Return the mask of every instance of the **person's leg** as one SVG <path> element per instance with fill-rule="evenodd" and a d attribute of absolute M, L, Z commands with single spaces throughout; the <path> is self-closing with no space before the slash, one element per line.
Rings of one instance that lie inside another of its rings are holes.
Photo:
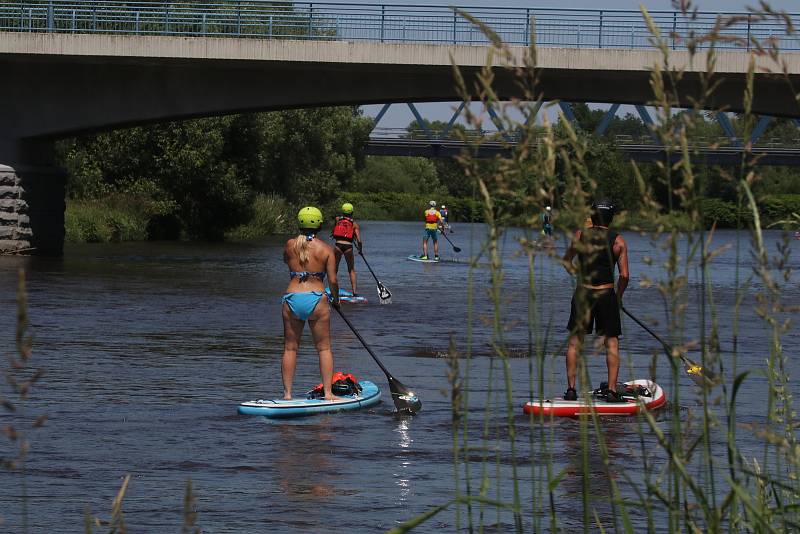
<path fill-rule="evenodd" d="M 570 336 L 566 356 L 566 367 L 568 388 L 576 389 L 577 363 L 582 347 L 583 341 L 583 336 L 575 334 L 575 335 Z"/>
<path fill-rule="evenodd" d="M 292 386 L 296 363 L 297 352 L 302 334 L 304 323 L 292 314 L 289 308 L 288 304 L 284 303 L 282 313 L 284 328 L 284 349 L 281 368 L 284 391 L 284 399 L 289 400 L 292 398 Z"/>
<path fill-rule="evenodd" d="M 605 344 L 607 355 L 608 379 L 608 386 L 609 390 L 616 391 L 616 386 L 618 379 L 620 361 L 619 354 L 619 338 L 615 336 L 605 337 Z"/>
<path fill-rule="evenodd" d="M 350 247 L 344 254 L 347 265 L 352 288 L 352 293 L 355 294 L 357 293 L 357 279 L 356 272 L 354 268 L 354 248 Z"/>
<path fill-rule="evenodd" d="M 438 236 L 434 236 L 433 239 L 434 255 L 437 259 L 438 258 L 439 254 Z"/>
<path fill-rule="evenodd" d="M 428 238 L 427 233 L 425 234 L 423 238 L 422 243 L 423 252 L 422 257 L 427 257 L 427 250 Z"/>
<path fill-rule="evenodd" d="M 308 320 L 313 340 L 316 348 L 319 354 L 320 368 L 320 372 L 323 385 L 324 395 L 326 400 L 332 400 L 336 398 L 332 392 L 332 378 L 334 365 L 330 339 L 330 309 L 328 305 L 327 300 L 322 298 Z"/>
<path fill-rule="evenodd" d="M 336 270 L 338 276 L 338 274 L 339 267 L 342 257 L 342 252 L 336 244 L 334 244 L 334 249 L 336 264 Z"/>

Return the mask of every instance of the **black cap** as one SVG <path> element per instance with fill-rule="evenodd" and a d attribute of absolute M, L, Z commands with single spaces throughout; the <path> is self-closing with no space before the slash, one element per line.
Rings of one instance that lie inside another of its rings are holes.
<path fill-rule="evenodd" d="M 609 199 L 605 198 L 596 201 L 591 205 L 592 213 L 591 217 L 594 224 L 599 225 L 606 226 L 612 222 L 615 212 L 615 204 Z"/>

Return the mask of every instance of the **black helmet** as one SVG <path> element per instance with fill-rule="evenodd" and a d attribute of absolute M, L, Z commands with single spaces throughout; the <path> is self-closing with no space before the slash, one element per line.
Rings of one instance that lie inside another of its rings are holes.
<path fill-rule="evenodd" d="M 591 207 L 591 218 L 594 225 L 607 226 L 612 222 L 615 212 L 615 205 L 610 199 L 604 198 L 605 199 L 598 200 L 593 203 Z"/>

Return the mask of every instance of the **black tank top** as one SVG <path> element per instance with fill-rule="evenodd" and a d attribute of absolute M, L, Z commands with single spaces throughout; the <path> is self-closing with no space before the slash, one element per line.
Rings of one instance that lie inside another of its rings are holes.
<path fill-rule="evenodd" d="M 584 283 L 595 286 L 614 283 L 614 272 L 617 258 L 613 255 L 613 244 L 619 234 L 609 229 L 597 227 L 591 227 L 582 231 L 578 256 L 578 262 Z"/>

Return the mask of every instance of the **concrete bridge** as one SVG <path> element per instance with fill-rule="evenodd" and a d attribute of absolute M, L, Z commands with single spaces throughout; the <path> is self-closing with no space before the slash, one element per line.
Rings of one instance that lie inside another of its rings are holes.
<path fill-rule="evenodd" d="M 60 253 L 63 245 L 64 176 L 51 167 L 53 138 L 150 122 L 242 112 L 331 105 L 459 100 L 452 79 L 453 63 L 470 79 L 487 63 L 487 40 L 472 24 L 447 8 L 326 4 L 285 4 L 250 2 L 222 2 L 206 4 L 95 2 L 80 0 L 73 2 L 0 2 L 0 63 L 5 83 L 0 84 L 0 165 L 0 232 L 0 249 L 36 248 L 41 253 Z M 516 65 L 527 52 L 535 24 L 542 97 L 554 100 L 641 104 L 650 100 L 649 69 L 662 58 L 652 47 L 640 13 L 591 10 L 472 10 L 511 44 Z M 747 39 L 777 34 L 781 25 L 742 18 L 729 32 L 716 61 L 721 84 L 709 106 L 740 110 L 750 56 Z M 800 108 L 787 82 L 800 83 L 800 38 L 784 37 L 786 76 L 768 73 L 778 67 L 768 58 L 758 57 L 753 110 L 758 114 L 800 118 Z M 670 64 L 686 70 L 679 88 L 683 106 L 690 106 L 705 67 L 704 50 L 692 61 L 687 51 L 673 50 Z M 716 16 L 706 14 L 688 22 L 672 11 L 653 14 L 671 36 L 668 45 L 679 48 L 682 35 L 710 28 Z M 521 96 L 509 70 L 497 68 L 496 88 L 503 99 Z"/>

